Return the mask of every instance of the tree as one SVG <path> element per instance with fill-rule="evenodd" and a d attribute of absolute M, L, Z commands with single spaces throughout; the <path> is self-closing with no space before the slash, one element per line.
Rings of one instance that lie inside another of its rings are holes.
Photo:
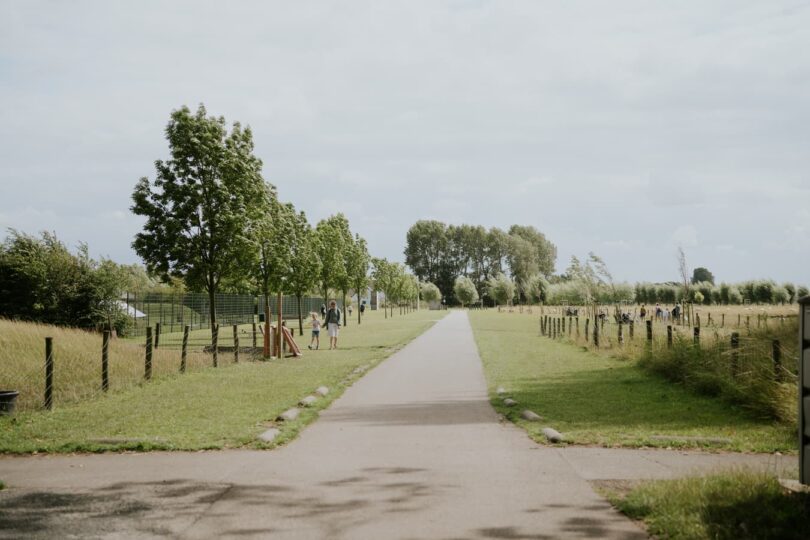
<path fill-rule="evenodd" d="M 797 300 L 796 293 L 796 285 L 787 282 L 783 284 L 783 288 L 785 289 L 788 294 L 788 303 L 793 303 Z"/>
<path fill-rule="evenodd" d="M 289 263 L 290 273 L 288 279 L 290 291 L 296 296 L 298 307 L 299 331 L 303 336 L 302 297 L 317 286 L 321 270 L 321 262 L 318 256 L 318 238 L 308 221 L 304 211 L 294 215 L 289 240 L 290 245 L 289 254 Z"/>
<path fill-rule="evenodd" d="M 166 130 L 171 156 L 169 160 L 156 162 L 156 177 L 154 183 L 145 177 L 138 182 L 132 196 L 134 214 L 146 217 L 143 232 L 137 234 L 132 246 L 146 264 L 148 270 L 164 276 L 181 276 L 191 290 L 203 288 L 209 295 L 211 328 L 216 324 L 216 294 L 223 278 L 237 276 L 244 272 L 251 255 L 251 247 L 247 235 L 249 221 L 256 213 L 253 205 L 264 197 L 265 187 L 261 174 L 261 161 L 253 155 L 253 142 L 250 128 L 243 129 L 237 121 L 228 134 L 225 118 L 209 117 L 201 104 L 194 115 L 186 106 L 172 113 Z"/>
<path fill-rule="evenodd" d="M 421 292 L 421 296 L 422 300 L 429 303 L 436 303 L 440 302 L 442 296 L 440 291 L 438 287 L 434 284 L 430 282 L 423 282 L 420 286 Z"/>
<path fill-rule="evenodd" d="M 516 283 L 518 292 L 519 299 L 524 296 L 527 288 L 529 279 L 540 271 L 537 260 L 536 248 L 531 242 L 520 236 L 516 235 L 510 235 L 509 240 L 509 250 L 507 258 L 512 275 Z"/>
<path fill-rule="evenodd" d="M 702 304 L 704 300 L 705 299 L 703 294 L 699 291 L 694 291 L 693 298 L 694 302 L 698 304 Z"/>
<path fill-rule="evenodd" d="M 316 232 L 318 239 L 318 254 L 321 261 L 320 284 L 325 303 L 329 300 L 329 288 L 339 289 L 348 281 L 344 256 L 346 248 L 346 231 L 348 231 L 348 222 L 342 214 L 337 214 L 319 222 L 316 227 Z"/>
<path fill-rule="evenodd" d="M 685 254 L 683 248 L 679 246 L 677 254 L 678 264 L 678 269 L 683 285 L 683 298 L 690 298 L 690 281 L 688 268 Z"/>
<path fill-rule="evenodd" d="M 530 243 L 534 249 L 534 259 L 539 271 L 544 275 L 547 276 L 553 273 L 557 254 L 556 246 L 547 239 L 545 235 L 532 226 L 528 226 L 512 225 L 509 230 L 509 235 L 513 237 L 518 237 L 522 238 Z"/>
<path fill-rule="evenodd" d="M 800 299 L 806 297 L 810 294 L 810 289 L 807 288 L 809 287 L 803 286 L 797 286 L 796 292 L 797 296 L 797 299 Z"/>
<path fill-rule="evenodd" d="M 468 305 L 478 301 L 478 293 L 472 281 L 468 278 L 464 276 L 460 276 L 455 280 L 454 289 L 455 297 L 461 302 L 462 308 L 466 304 Z"/>
<path fill-rule="evenodd" d="M 715 281 L 714 275 L 710 271 L 704 267 L 698 267 L 693 270 L 693 274 L 691 280 L 691 284 L 696 284 L 702 282 L 706 282 L 714 285 Z"/>
<path fill-rule="evenodd" d="M 367 247 L 366 241 L 358 235 L 355 235 L 354 241 L 347 250 L 346 267 L 348 280 L 356 292 L 359 304 L 362 292 L 368 285 L 368 275 L 370 262 L 370 258 Z M 357 309 L 358 315 L 358 324 L 361 324 L 361 314 L 360 309 Z"/>
<path fill-rule="evenodd" d="M 447 228 L 445 224 L 434 220 L 419 220 L 408 231 L 406 236 L 405 261 L 419 279 L 435 282 L 439 277 L 440 266 L 448 254 Z"/>
<path fill-rule="evenodd" d="M 497 303 L 507 305 L 514 298 L 515 292 L 515 286 L 514 282 L 501 272 L 497 276 L 490 278 L 487 284 L 490 295 Z"/>
<path fill-rule="evenodd" d="M 386 305 L 384 308 L 385 317 L 388 318 L 388 306 L 389 294 L 393 287 L 396 278 L 394 265 L 384 258 L 372 258 L 372 278 L 376 291 L 382 291 L 385 296 Z"/>
<path fill-rule="evenodd" d="M 550 284 L 542 275 L 536 274 L 529 279 L 527 291 L 528 296 L 531 301 L 541 303 L 547 301 L 547 297 Z"/>

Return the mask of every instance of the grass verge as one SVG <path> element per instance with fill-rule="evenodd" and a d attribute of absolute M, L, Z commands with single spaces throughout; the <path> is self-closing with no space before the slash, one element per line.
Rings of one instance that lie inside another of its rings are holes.
<path fill-rule="evenodd" d="M 810 493 L 794 493 L 783 488 L 776 478 L 765 473 L 738 470 L 704 476 L 646 482 L 639 484 L 624 494 L 608 488 L 596 488 L 621 511 L 630 517 L 644 522 L 649 533 L 655 537 L 684 540 L 711 539 L 720 540 L 745 538 L 798 540 L 810 538 Z"/>
<path fill-rule="evenodd" d="M 281 434 L 273 445 L 282 444 L 293 437 L 361 374 L 352 373 L 358 366 L 372 367 L 430 327 L 439 316 L 436 312 L 421 311 L 385 320 L 379 312 L 368 312 L 361 326 L 353 324 L 341 331 L 339 350 L 307 351 L 308 336 L 297 338 L 304 351 L 304 357 L 262 362 L 244 362 L 203 369 L 193 373 L 160 377 L 149 383 L 77 404 L 58 407 L 50 412 L 21 412 L 11 417 L 0 417 L 0 452 L 13 453 L 130 450 L 193 450 L 248 446 L 261 448 L 271 446 L 256 442 L 256 436 L 270 425 L 279 413 L 292 406 L 321 384 L 332 389 L 327 397 L 319 400 L 314 407 L 304 410 L 297 420 L 283 425 Z"/>
<path fill-rule="evenodd" d="M 741 408 L 720 400 L 692 393 L 680 386 L 646 373 L 633 361 L 612 358 L 539 336 L 537 318 L 487 310 L 474 311 L 469 314 L 484 367 L 494 407 L 512 421 L 525 429 L 534 440 L 545 444 L 540 428 L 550 426 L 565 434 L 568 443 L 601 445 L 611 447 L 663 447 L 765 452 L 795 452 L 795 429 L 791 426 L 756 418 Z M 503 386 L 518 403 L 515 408 L 505 407 L 495 394 L 495 388 Z M 529 422 L 520 418 L 521 409 L 530 409 L 543 417 L 543 422 Z"/>

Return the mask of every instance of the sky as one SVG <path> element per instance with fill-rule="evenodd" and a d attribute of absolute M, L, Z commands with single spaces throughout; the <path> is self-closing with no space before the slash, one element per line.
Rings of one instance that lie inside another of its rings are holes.
<path fill-rule="evenodd" d="M 677 281 L 677 246 L 683 246 L 690 267 L 706 266 L 722 281 L 764 278 L 810 284 L 810 1 L 471 1 L 235 2 L 47 2 L 0 0 L 0 229 L 15 228 L 24 232 L 53 231 L 70 247 L 86 241 L 93 256 L 139 263 L 130 245 L 144 221 L 130 212 L 132 190 L 140 177 L 154 178 L 154 161 L 168 156 L 164 130 L 172 109 L 204 103 L 210 113 L 251 126 L 265 178 L 313 222 L 342 211 L 355 231 L 367 239 L 372 255 L 402 261 L 406 230 L 420 218 L 505 228 L 514 223 L 535 226 L 558 246 L 557 272 L 563 271 L 572 255 L 600 254 L 619 281 Z"/>

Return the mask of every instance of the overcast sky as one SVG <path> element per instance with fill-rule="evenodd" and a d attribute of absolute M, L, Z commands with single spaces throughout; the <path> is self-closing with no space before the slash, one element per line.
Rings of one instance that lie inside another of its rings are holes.
<path fill-rule="evenodd" d="M 809 283 L 810 275 L 810 3 L 798 1 L 559 2 L 521 1 L 381 2 L 44 2 L 0 0 L 0 226 L 32 233 L 50 229 L 71 246 L 85 240 L 92 254 L 126 262 L 139 261 L 129 245 L 143 222 L 129 212 L 131 191 L 140 176 L 154 177 L 154 160 L 167 157 L 164 129 L 172 109 L 204 103 L 211 113 L 251 126 L 266 178 L 314 222 L 341 210 L 375 255 L 401 260 L 406 230 L 419 218 L 506 228 L 513 223 L 534 225 L 558 245 L 557 271 L 564 270 L 571 255 L 600 254 L 619 280 L 677 280 L 676 247 L 684 246 L 690 266 L 707 266 L 721 281 L 765 277 Z"/>

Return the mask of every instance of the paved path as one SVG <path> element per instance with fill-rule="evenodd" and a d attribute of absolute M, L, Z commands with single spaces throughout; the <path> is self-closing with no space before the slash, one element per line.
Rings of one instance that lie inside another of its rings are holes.
<path fill-rule="evenodd" d="M 0 493 L 0 537 L 91 537 L 132 538 L 170 535 L 185 538 L 244 537 L 358 539 L 441 539 L 646 538 L 636 525 L 618 514 L 590 488 L 589 479 L 663 477 L 730 461 L 728 456 L 680 452 L 541 447 L 512 425 L 501 423 L 489 404 L 482 369 L 465 312 L 454 312 L 354 385 L 293 443 L 276 451 L 241 451 L 0 458 L 0 477 L 14 488 Z M 769 457 L 735 455 L 732 460 L 781 467 Z"/>

